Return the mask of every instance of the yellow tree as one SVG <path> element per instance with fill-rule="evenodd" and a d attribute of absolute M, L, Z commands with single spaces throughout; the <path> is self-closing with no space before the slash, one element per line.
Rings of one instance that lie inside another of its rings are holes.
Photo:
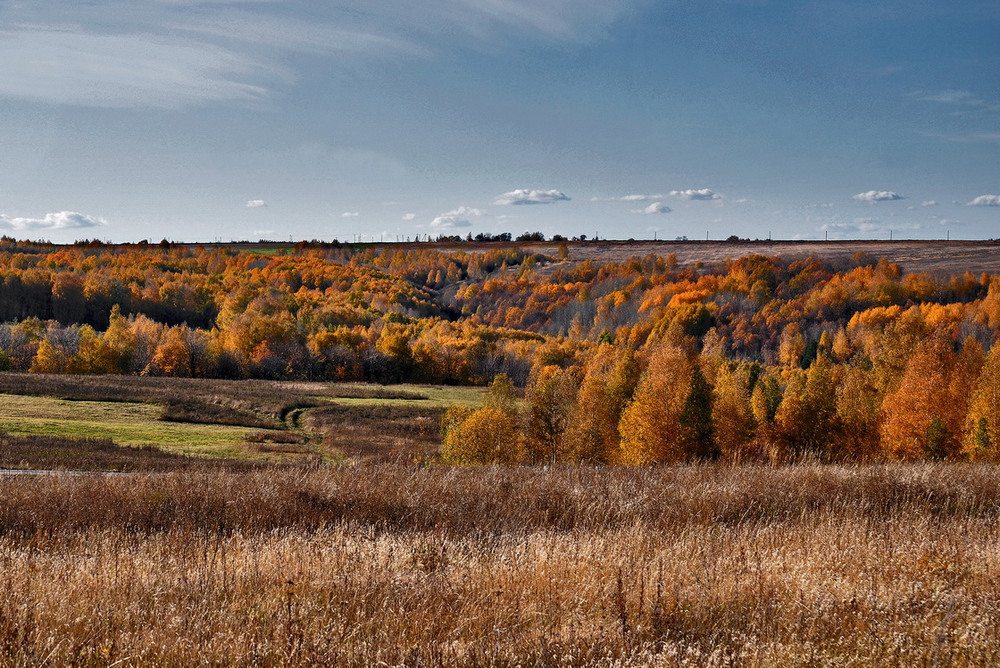
<path fill-rule="evenodd" d="M 798 366 L 806 350 L 806 341 L 801 332 L 797 323 L 789 323 L 784 329 L 781 336 L 779 346 L 779 360 L 782 365 L 786 367 L 794 367 Z"/>
<path fill-rule="evenodd" d="M 119 305 L 115 304 L 112 308 L 109 317 L 109 325 L 102 338 L 103 342 L 108 350 L 109 362 L 114 370 L 107 373 L 129 373 L 135 346 L 135 337 L 127 318 L 122 315 Z"/>
<path fill-rule="evenodd" d="M 596 353 L 586 364 L 575 410 L 565 437 L 566 457 L 573 461 L 616 462 L 620 457 L 620 436 L 618 428 L 624 409 L 634 393 L 639 377 L 639 368 L 631 348 L 622 349 L 607 343 L 601 345 Z"/>
<path fill-rule="evenodd" d="M 816 456 L 827 458 L 838 427 L 836 419 L 836 382 L 831 363 L 823 356 L 816 359 L 807 371 L 794 370 L 782 401 L 775 415 L 778 439 L 785 457 Z"/>
<path fill-rule="evenodd" d="M 88 325 L 80 327 L 80 339 L 76 354 L 71 358 L 67 369 L 69 373 L 94 374 L 110 374 L 121 373 L 120 361 L 114 349 L 110 346 Z"/>
<path fill-rule="evenodd" d="M 500 374 L 495 378 L 486 394 L 481 408 L 474 410 L 462 407 L 449 409 L 442 421 L 443 440 L 441 454 L 443 461 L 452 464 L 490 464 L 515 462 L 518 456 L 518 414 L 516 402 L 516 390 L 505 374 Z"/>
<path fill-rule="evenodd" d="M 63 349 L 52 344 L 48 338 L 43 338 L 38 345 L 37 351 L 32 361 L 29 371 L 32 373 L 62 373 L 66 371 L 69 361 L 69 357 Z"/>
<path fill-rule="evenodd" d="M 837 389 L 836 412 L 841 428 L 837 436 L 834 448 L 835 458 L 843 460 L 869 460 L 878 458 L 881 454 L 879 437 L 882 421 L 882 397 L 873 371 L 857 366 L 850 365 L 845 368 L 841 382 Z"/>
<path fill-rule="evenodd" d="M 753 456 L 752 443 L 755 435 L 756 423 L 751 402 L 752 388 L 760 372 L 759 366 L 744 362 L 723 364 L 719 367 L 714 388 L 714 402 L 712 414 L 715 439 L 722 456 L 733 461 L 740 461 Z"/>
<path fill-rule="evenodd" d="M 446 463 L 455 464 L 484 464 L 513 463 L 517 457 L 517 424 L 510 414 L 493 407 L 486 406 L 468 413 L 463 419 L 454 413 L 449 417 L 454 423 L 447 428 L 442 445 L 441 456 Z"/>
<path fill-rule="evenodd" d="M 619 427 L 621 438 L 621 458 L 624 463 L 639 465 L 653 463 L 683 461 L 687 454 L 681 448 L 681 416 L 691 388 L 692 362 L 684 351 L 675 346 L 663 345 L 655 351 L 631 401 L 625 409 Z"/>
<path fill-rule="evenodd" d="M 994 345 L 987 356 L 970 398 L 968 414 L 965 423 L 962 452 L 965 456 L 974 460 L 996 460 L 1000 451 L 1000 345 Z"/>

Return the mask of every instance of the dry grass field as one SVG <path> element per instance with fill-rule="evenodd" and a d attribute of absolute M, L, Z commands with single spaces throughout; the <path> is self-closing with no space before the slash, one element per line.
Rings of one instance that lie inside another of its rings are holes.
<path fill-rule="evenodd" d="M 686 266 L 699 262 L 710 264 L 755 254 L 796 259 L 819 257 L 835 263 L 847 263 L 853 255 L 860 252 L 877 259 L 883 257 L 900 265 L 905 272 L 932 272 L 961 273 L 965 271 L 997 273 L 1000 269 L 1000 241 L 897 240 L 893 241 L 829 241 L 813 240 L 791 241 L 741 240 L 737 241 L 619 241 L 583 242 L 570 245 L 570 259 L 575 260 L 622 260 L 651 253 L 659 255 L 675 254 L 680 265 Z M 556 246 L 549 244 L 551 254 L 555 254 Z"/>
<path fill-rule="evenodd" d="M 840 467 L 804 464 L 785 468 L 703 466 L 647 469 L 427 468 L 393 465 L 238 472 L 216 471 L 127 476 L 13 476 L 0 479 L 0 662 L 6 665 L 888 665 L 996 665 L 1000 659 L 1000 472 L 993 466 L 947 465 Z"/>

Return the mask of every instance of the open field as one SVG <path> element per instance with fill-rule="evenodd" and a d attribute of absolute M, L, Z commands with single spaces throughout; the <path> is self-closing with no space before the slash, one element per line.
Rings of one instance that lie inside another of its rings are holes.
<path fill-rule="evenodd" d="M 995 665 L 1000 658 L 1000 598 L 998 594 L 1000 491 L 996 467 L 938 464 L 917 466 L 744 468 L 710 466 L 649 469 L 446 469 L 381 466 L 345 469 L 111 477 L 0 478 L 0 555 L 2 559 L 0 652 L 8 665 L 112 665 L 453 665 Z"/>
<path fill-rule="evenodd" d="M 0 432 L 16 437 L 35 437 L 35 441 L 13 439 L 0 452 L 0 468 L 46 468 L 61 460 L 75 462 L 75 467 L 91 469 L 68 442 L 77 439 L 85 451 L 97 440 L 129 448 L 155 448 L 178 455 L 254 461 L 290 462 L 315 460 L 347 462 L 428 459 L 436 454 L 439 442 L 438 424 L 443 410 L 452 404 L 478 405 L 483 388 L 396 385 L 379 387 L 361 383 L 334 384 L 301 382 L 197 380 L 118 376 L 66 376 L 35 374 L 0 374 Z M 41 453 L 39 437 L 59 439 L 60 456 Z M 102 463 L 115 460 L 100 454 Z"/>
<path fill-rule="evenodd" d="M 687 266 L 699 262 L 709 264 L 754 254 L 792 258 L 816 257 L 836 262 L 849 260 L 854 253 L 863 252 L 875 258 L 883 257 L 900 265 L 907 272 L 927 271 L 958 272 L 967 271 L 1000 273 L 1000 240 L 903 240 L 852 240 L 834 241 L 812 240 L 751 240 L 729 241 L 613 240 L 565 242 L 570 254 L 569 261 L 621 261 L 650 254 L 662 255 L 675 254 L 680 265 Z M 487 251 L 499 248 L 522 248 L 553 256 L 557 255 L 560 244 L 554 242 L 458 243 L 384 243 L 352 244 L 360 248 L 382 248 L 407 250 L 432 248 L 443 250 Z M 224 246 L 250 253 L 273 254 L 279 249 L 291 251 L 295 244 L 245 242 L 240 244 L 197 244 L 206 248 Z"/>
<path fill-rule="evenodd" d="M 148 404 L 117 402 L 68 401 L 43 397 L 30 397 L 6 395 L 0 399 L 0 432 L 21 436 L 55 436 L 69 438 L 109 439 L 120 445 L 134 447 L 153 446 L 181 454 L 232 458 L 241 456 L 246 449 L 247 437 L 259 430 L 247 427 L 169 422 L 160 421 L 161 408 Z"/>
<path fill-rule="evenodd" d="M 571 261 L 620 261 L 649 254 L 664 255 L 675 254 L 680 265 L 687 266 L 699 262 L 710 264 L 750 255 L 779 256 L 790 259 L 805 258 L 811 256 L 834 262 L 847 262 L 855 254 L 861 252 L 877 259 L 883 257 L 898 264 L 907 272 L 921 271 L 959 273 L 966 271 L 1000 273 L 1000 242 L 988 241 L 901 240 L 897 241 L 765 241 L 608 241 L 571 243 L 569 247 Z M 556 244 L 538 244 L 539 252 L 555 255 L 558 248 Z"/>

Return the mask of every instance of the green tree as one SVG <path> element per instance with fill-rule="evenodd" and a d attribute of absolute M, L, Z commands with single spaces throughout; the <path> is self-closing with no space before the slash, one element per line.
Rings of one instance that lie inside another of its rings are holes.
<path fill-rule="evenodd" d="M 536 370 L 529 380 L 526 399 L 527 403 L 527 422 L 523 448 L 523 459 L 530 463 L 553 461 L 561 457 L 563 436 L 568 426 L 576 400 L 577 388 L 571 373 L 557 366 L 552 365 Z"/>
<path fill-rule="evenodd" d="M 690 381 L 690 389 L 679 418 L 679 449 L 688 456 L 700 459 L 716 459 L 720 453 L 715 437 L 712 421 L 712 388 L 705 379 L 698 365 L 694 365 Z"/>

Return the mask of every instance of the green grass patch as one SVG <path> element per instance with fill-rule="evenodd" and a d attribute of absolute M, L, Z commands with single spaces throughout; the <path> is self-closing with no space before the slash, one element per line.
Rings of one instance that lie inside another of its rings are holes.
<path fill-rule="evenodd" d="M 160 406 L 150 404 L 119 402 L 70 401 L 45 397 L 2 395 L 0 399 L 0 430 L 18 436 L 52 436 L 68 438 L 110 439 L 120 445 L 158 447 L 168 451 L 190 455 L 235 458 L 251 458 L 255 455 L 246 446 L 246 436 L 260 430 L 244 427 L 221 425 L 164 422 L 159 420 L 162 410 Z"/>
<path fill-rule="evenodd" d="M 380 405 L 401 406 L 423 406 L 433 408 L 446 408 L 458 404 L 478 407 L 481 403 L 485 388 L 479 387 L 396 384 L 376 387 L 389 394 L 395 392 L 416 395 L 412 398 L 347 397 L 339 397 L 331 399 L 333 403 L 349 406 Z M 335 387 L 356 388 L 361 389 L 374 387 L 366 384 L 344 383 Z"/>

